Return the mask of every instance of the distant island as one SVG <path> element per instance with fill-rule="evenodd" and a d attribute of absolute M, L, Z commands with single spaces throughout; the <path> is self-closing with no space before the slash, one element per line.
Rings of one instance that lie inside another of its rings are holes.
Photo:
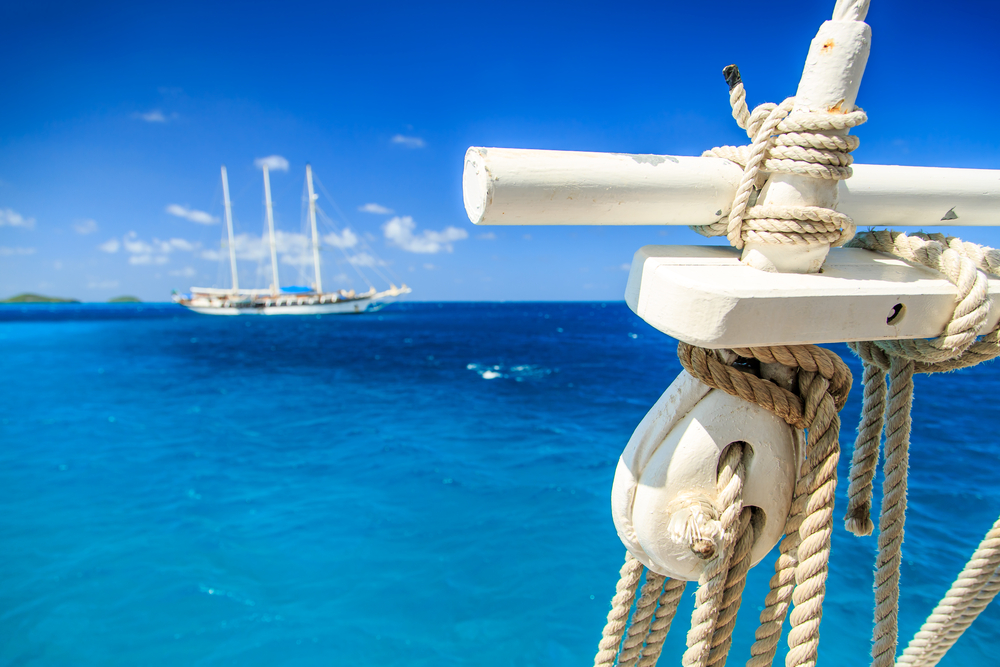
<path fill-rule="evenodd" d="M 78 299 L 73 299 L 54 297 L 32 293 L 23 293 L 6 299 L 0 300 L 0 303 L 80 303 Z M 137 297 L 129 295 L 124 295 L 109 299 L 107 303 L 141 303 L 141 300 Z"/>
<path fill-rule="evenodd" d="M 67 299 L 63 298 L 46 296 L 32 293 L 23 293 L 1 301 L 0 303 L 80 303 L 75 299 Z"/>

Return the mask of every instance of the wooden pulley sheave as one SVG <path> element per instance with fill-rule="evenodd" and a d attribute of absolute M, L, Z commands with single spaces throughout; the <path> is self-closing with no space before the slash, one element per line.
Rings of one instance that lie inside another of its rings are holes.
<path fill-rule="evenodd" d="M 849 132 L 868 118 L 856 103 L 869 52 L 868 0 L 836 0 L 832 19 L 823 23 L 812 40 L 796 93 L 783 101 L 750 107 L 738 68 L 724 68 L 733 119 L 747 134 L 749 145 L 713 147 L 698 157 L 588 153 L 473 147 L 466 152 L 463 191 L 467 213 L 475 224 L 687 225 L 705 236 L 726 236 L 731 246 L 645 246 L 634 254 L 625 295 L 627 305 L 649 325 L 679 341 L 678 357 L 684 369 L 638 425 L 618 462 L 612 489 L 612 520 L 627 551 L 594 666 L 650 667 L 657 662 L 686 582 L 698 581 L 683 666 L 725 665 L 748 570 L 778 546 L 775 572 L 764 600 L 748 666 L 771 665 L 788 619 L 786 666 L 814 667 L 819 657 L 819 632 L 833 529 L 841 412 L 854 379 L 841 358 L 822 343 L 847 342 L 864 363 L 864 403 L 852 460 L 845 528 L 861 538 L 872 533 L 872 488 L 885 428 L 885 480 L 878 524 L 872 666 L 933 666 L 1000 590 L 1000 518 L 990 530 L 953 586 L 897 660 L 897 625 L 913 375 L 958 369 L 1000 356 L 1000 251 L 943 236 L 874 230 L 856 234 L 858 226 L 1000 225 L 1000 171 L 852 164 L 859 140 Z"/>

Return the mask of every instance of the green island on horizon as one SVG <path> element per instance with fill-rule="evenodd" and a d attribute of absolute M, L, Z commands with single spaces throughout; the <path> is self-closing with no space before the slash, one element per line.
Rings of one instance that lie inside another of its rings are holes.
<path fill-rule="evenodd" d="M 49 296 L 32 293 L 22 293 L 0 301 L 0 303 L 7 303 L 11 304 L 18 303 L 81 303 L 80 300 Z M 110 298 L 107 303 L 141 303 L 140 299 L 136 297 L 127 295 Z"/>

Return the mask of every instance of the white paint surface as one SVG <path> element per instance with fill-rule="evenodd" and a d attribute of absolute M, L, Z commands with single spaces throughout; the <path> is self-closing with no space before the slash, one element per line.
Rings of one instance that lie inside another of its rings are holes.
<path fill-rule="evenodd" d="M 792 429 L 772 413 L 753 404 L 708 387 L 682 371 L 640 423 L 622 455 L 617 468 L 612 493 L 612 513 L 619 536 L 632 554 L 651 569 L 664 575 L 685 580 L 697 580 L 707 563 L 692 552 L 689 527 L 694 510 L 715 507 L 714 517 L 724 509 L 717 505 L 717 465 L 723 449 L 733 441 L 748 442 L 752 449 L 745 478 L 744 505 L 761 508 L 767 518 L 762 532 L 756 539 L 750 556 L 755 564 L 780 540 L 791 501 L 795 480 L 795 453 Z M 706 523 L 711 532 L 712 521 Z"/>
<path fill-rule="evenodd" d="M 735 163 L 717 158 L 686 157 L 494 148 L 470 148 L 467 154 L 463 184 L 466 209 L 473 223 L 490 225 L 705 225 L 728 215 L 742 171 Z M 853 178 L 838 183 L 839 210 L 852 217 L 859 226 L 1000 226 L 1000 170 L 917 167 L 855 164 Z"/>
<path fill-rule="evenodd" d="M 488 148 L 473 148 L 467 150 L 463 183 L 466 210 L 473 223 L 493 225 L 558 224 L 650 224 L 683 225 L 712 223 L 728 213 L 742 173 L 741 168 L 726 160 L 708 158 Z"/>
<path fill-rule="evenodd" d="M 710 348 L 893 339 L 938 337 L 955 309 L 955 287 L 931 269 L 909 265 L 901 260 L 861 249 L 832 249 L 821 273 L 805 275 L 762 272 L 741 264 L 737 250 L 719 246 L 644 246 L 634 256 L 625 297 L 630 308 L 653 327 L 689 344 Z M 993 305 L 982 331 L 989 331 L 1000 319 L 1000 279 L 990 278 L 989 291 Z M 887 320 L 897 303 L 903 305 L 903 312 L 889 324 Z"/>
<path fill-rule="evenodd" d="M 842 113 L 853 111 L 870 49 L 870 28 L 860 20 L 825 21 L 811 43 L 796 95 L 794 112 L 811 111 Z M 806 176 L 779 173 L 772 175 L 762 189 L 757 203 L 763 205 L 815 206 L 838 209 L 838 181 L 819 179 Z M 743 261 L 757 268 L 772 271 L 803 273 L 814 273 L 821 270 L 829 245 L 786 246 L 748 241 L 744 247 Z M 847 130 L 829 132 L 846 136 Z"/>

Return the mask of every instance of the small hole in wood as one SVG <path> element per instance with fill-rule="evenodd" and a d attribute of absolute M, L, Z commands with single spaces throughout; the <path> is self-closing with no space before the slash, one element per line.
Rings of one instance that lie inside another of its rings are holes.
<path fill-rule="evenodd" d="M 900 303 L 896 303 L 893 307 L 891 312 L 887 318 L 886 321 L 888 325 L 898 325 L 905 315 L 905 306 Z"/>

